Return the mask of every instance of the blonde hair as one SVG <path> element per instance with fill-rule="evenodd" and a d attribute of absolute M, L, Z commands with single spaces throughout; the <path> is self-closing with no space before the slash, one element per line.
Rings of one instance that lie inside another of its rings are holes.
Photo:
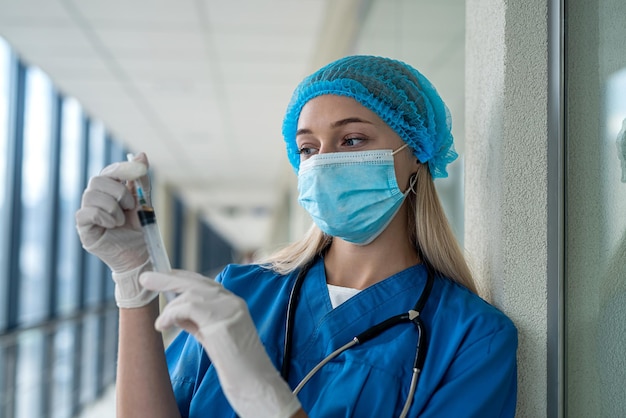
<path fill-rule="evenodd" d="M 417 179 L 414 189 L 416 194 L 409 194 L 408 201 L 409 209 L 415 214 L 414 218 L 409 215 L 408 226 L 411 232 L 410 237 L 411 242 L 415 247 L 423 260 L 437 272 L 464 286 L 474 293 L 478 294 L 477 288 L 470 269 L 456 238 L 453 233 L 441 204 L 433 181 L 427 165 L 419 164 L 417 174 Z"/>
<path fill-rule="evenodd" d="M 332 237 L 324 233 L 313 223 L 302 239 L 291 244 L 279 250 L 260 262 L 269 268 L 281 274 L 288 274 L 297 269 L 302 267 L 311 261 L 317 256 L 322 254 L 332 241 Z"/>
<path fill-rule="evenodd" d="M 407 199 L 408 209 L 415 215 L 408 217 L 408 227 L 410 231 L 410 241 L 426 265 L 436 272 L 455 281 L 478 295 L 477 289 L 470 270 L 462 251 L 453 233 L 441 204 L 427 165 L 420 163 L 416 173 L 417 179 L 413 188 L 416 193 L 410 193 Z M 332 241 L 332 237 L 322 232 L 314 223 L 302 239 L 291 244 L 276 252 L 261 262 L 279 274 L 288 274 L 312 261 L 315 257 L 322 254 Z"/>

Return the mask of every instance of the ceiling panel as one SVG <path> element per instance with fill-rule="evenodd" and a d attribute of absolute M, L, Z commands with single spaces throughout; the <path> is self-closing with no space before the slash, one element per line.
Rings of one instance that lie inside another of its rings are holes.
<path fill-rule="evenodd" d="M 118 51 L 122 54 L 131 55 L 136 51 L 148 52 L 155 49 L 163 49 L 167 51 L 171 50 L 180 49 L 188 50 L 197 56 L 202 56 L 205 48 L 202 33 L 198 31 L 197 27 L 192 27 L 188 28 L 182 28 L 175 30 L 165 30 L 158 28 L 142 29 L 144 28 L 124 29 L 113 28 L 99 29 L 95 29 L 94 32 L 102 42 L 105 47 L 114 53 Z"/>
<path fill-rule="evenodd" d="M 128 23 L 137 24 L 144 23 L 149 29 L 157 27 L 164 22 L 187 24 L 195 22 L 197 13 L 196 2 L 188 0 L 183 1 L 161 0 L 152 0 L 148 1 L 140 0 L 66 0 L 62 2 L 80 11 L 83 17 L 93 22 L 98 26 L 106 25 L 121 26 Z M 39 4 L 43 1 L 34 1 Z"/>
<path fill-rule="evenodd" d="M 246 27 L 249 32 L 254 32 L 260 27 L 270 27 L 290 29 L 296 31 L 303 31 L 317 28 L 322 22 L 325 6 L 323 1 L 317 0 L 265 0 L 261 1 L 239 0 L 216 2 L 206 2 L 207 19 L 215 29 L 224 32 L 246 32 Z"/>
<path fill-rule="evenodd" d="M 11 24 L 12 25 L 40 27 L 38 26 L 52 21 L 67 24 L 71 24 L 71 20 L 62 4 L 57 1 L 27 0 L 2 0 L 0 7 L 2 11 L 0 14 L 0 23 L 2 26 Z"/>
<path fill-rule="evenodd" d="M 111 72 L 103 63 L 102 59 L 95 55 L 91 54 L 79 54 L 77 53 L 70 56 L 57 56 L 54 54 L 50 54 L 50 58 L 45 60 L 45 71 L 51 74 L 58 74 L 63 75 L 55 79 L 71 80 L 84 82 L 101 81 L 109 80 L 114 76 Z"/>

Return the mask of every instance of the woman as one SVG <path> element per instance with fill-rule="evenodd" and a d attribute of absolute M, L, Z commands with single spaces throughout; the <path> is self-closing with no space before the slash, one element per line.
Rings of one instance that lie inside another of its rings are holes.
<path fill-rule="evenodd" d="M 316 223 L 305 237 L 257 265 L 229 266 L 213 281 L 191 272 L 153 273 L 135 219 L 135 198 L 123 183 L 144 176 L 148 162 L 142 153 L 136 162 L 116 163 L 91 180 L 76 218 L 84 248 L 103 259 L 113 271 L 120 314 L 120 338 L 117 392 L 119 416 L 190 417 L 254 417 L 440 417 L 444 416 L 511 417 L 515 414 L 517 332 L 510 319 L 477 296 L 474 282 L 446 220 L 434 187 L 433 178 L 447 176 L 446 165 L 455 158 L 447 108 L 427 79 L 405 63 L 380 57 L 354 56 L 335 61 L 306 78 L 295 91 L 282 125 L 289 159 L 298 175 L 299 201 Z M 175 325 L 184 329 L 163 354 L 162 339 L 154 329 L 163 330 Z M 179 293 L 159 316 L 155 296 L 164 290 Z M 380 333 L 362 334 L 374 325 L 395 323 Z"/>

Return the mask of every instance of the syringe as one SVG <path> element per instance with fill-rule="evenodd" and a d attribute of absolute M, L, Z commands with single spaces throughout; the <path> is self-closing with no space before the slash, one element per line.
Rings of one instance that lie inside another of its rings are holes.
<path fill-rule="evenodd" d="M 142 186 L 140 180 L 135 180 L 135 185 L 138 201 L 140 206 L 137 212 L 138 216 L 143 232 L 149 255 L 154 271 L 159 272 L 167 273 L 171 271 L 171 266 L 157 222 L 154 208 L 148 203 Z M 165 292 L 165 297 L 167 301 L 172 300 L 176 294 L 169 292 Z M 133 154 L 129 153 L 127 156 L 128 161 L 133 161 Z"/>

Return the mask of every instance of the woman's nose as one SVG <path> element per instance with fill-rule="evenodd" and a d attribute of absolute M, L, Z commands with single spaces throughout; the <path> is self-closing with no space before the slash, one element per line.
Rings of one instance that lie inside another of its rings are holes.
<path fill-rule="evenodd" d="M 318 153 L 320 154 L 338 152 L 338 150 L 336 146 L 331 142 L 329 141 L 325 141 L 327 142 L 322 141 L 320 145 Z"/>

